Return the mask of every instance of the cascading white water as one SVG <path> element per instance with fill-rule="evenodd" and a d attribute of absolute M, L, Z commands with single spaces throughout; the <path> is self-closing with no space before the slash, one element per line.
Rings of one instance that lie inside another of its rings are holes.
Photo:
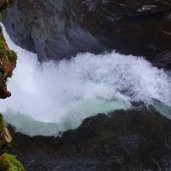
<path fill-rule="evenodd" d="M 64 60 L 57 62 L 52 61 L 41 63 L 38 62 L 36 54 L 27 51 L 14 44 L 9 37 L 3 25 L 2 26 L 5 38 L 10 49 L 16 51 L 18 56 L 17 66 L 14 72 L 12 79 L 9 80 L 8 85 L 9 88 L 12 93 L 12 97 L 1 101 L 0 111 L 2 111 L 6 114 L 5 117 L 8 122 L 15 126 L 17 130 L 29 135 L 57 135 L 61 132 L 78 127 L 85 118 L 101 113 L 105 113 L 117 109 L 128 109 L 133 101 L 137 102 L 141 101 L 147 104 L 153 104 L 153 99 L 154 99 L 163 103 L 167 106 L 171 106 L 171 78 L 165 71 L 157 69 L 144 59 L 139 57 L 121 55 L 115 52 L 98 55 L 94 55 L 90 53 L 79 54 L 68 61 Z"/>

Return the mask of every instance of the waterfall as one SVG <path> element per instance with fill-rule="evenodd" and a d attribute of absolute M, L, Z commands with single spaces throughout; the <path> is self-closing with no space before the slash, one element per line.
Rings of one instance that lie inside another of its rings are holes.
<path fill-rule="evenodd" d="M 80 53 L 78 54 L 70 60 L 62 60 L 58 62 L 51 61 L 40 63 L 37 59 L 37 55 L 22 48 L 14 44 L 7 33 L 3 25 L 2 26 L 6 41 L 10 49 L 16 51 L 18 57 L 16 70 L 15 68 L 12 78 L 8 82 L 8 86 L 13 95 L 9 98 L 1 101 L 0 111 L 4 112 L 6 120 L 14 126 L 16 130 L 32 136 L 35 135 L 47 135 L 45 136 L 57 135 L 64 131 L 77 128 L 85 118 L 101 113 L 106 113 L 114 110 L 131 108 L 133 102 L 142 102 L 147 105 L 153 105 L 160 110 L 161 108 L 159 104 L 163 104 L 167 107 L 171 107 L 171 78 L 167 72 L 162 69 L 159 69 L 153 66 L 142 57 L 138 57 L 130 55 L 128 56 L 119 54 L 114 51 L 113 52 L 96 55 L 89 53 Z M 169 115 L 170 113 L 165 112 Z"/>

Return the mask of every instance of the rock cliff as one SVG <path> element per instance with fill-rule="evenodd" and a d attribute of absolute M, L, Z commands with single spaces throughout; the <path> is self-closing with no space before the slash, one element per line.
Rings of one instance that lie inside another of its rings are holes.
<path fill-rule="evenodd" d="M 101 114 L 97 116 L 86 119 L 78 129 L 65 132 L 62 136 L 57 138 L 53 137 L 43 137 L 39 136 L 31 138 L 20 133 L 12 133 L 14 138 L 13 142 L 14 150 L 10 151 L 11 152 L 18 155 L 20 159 L 26 167 L 27 171 L 37 171 L 41 170 L 48 171 L 54 171 L 58 170 L 65 171 L 73 171 L 77 170 L 86 171 L 147 171 L 169 171 L 171 168 L 171 121 L 153 110 L 149 110 L 145 108 L 125 111 L 122 110 L 109 113 L 109 115 Z"/>
<path fill-rule="evenodd" d="M 11 94 L 7 89 L 6 83 L 8 78 L 12 76 L 12 72 L 16 65 L 16 55 L 14 51 L 9 50 L 8 46 L 7 45 L 3 36 L 1 28 L 0 29 L 0 98 L 5 98 L 10 96 Z"/>
<path fill-rule="evenodd" d="M 1 27 L 0 28 L 0 98 L 4 98 L 3 99 L 8 97 L 12 94 L 7 90 L 7 84 L 6 86 L 7 80 L 8 78 L 12 76 L 12 72 L 16 65 L 16 58 L 17 60 L 16 53 L 13 51 L 9 50 L 4 38 L 3 35 Z M 1 113 L 0 114 L 0 170 L 3 171 L 24 171 L 24 169 L 22 165 L 15 157 L 15 156 L 8 154 L 5 153 L 6 148 L 8 148 L 12 140 L 11 134 L 10 133 L 5 122 Z M 0 11 L 4 8 L 6 7 L 14 1 L 10 0 L 0 0 Z"/>
<path fill-rule="evenodd" d="M 17 0 L 14 5 L 3 13 L 3 20 L 8 32 L 16 43 L 21 46 L 38 54 L 40 60 L 51 59 L 57 59 L 68 58 L 74 55 L 78 52 L 87 52 L 100 53 L 105 50 L 110 50 L 115 49 L 120 52 L 125 54 L 142 55 L 159 67 L 170 69 L 171 67 L 171 32 L 170 34 L 171 26 L 171 4 L 170 0 L 157 0 L 142 1 L 140 0 L 104 0 L 96 0 L 92 1 L 86 0 L 52 0 L 44 1 L 38 0 L 34 1 L 26 0 Z"/>
<path fill-rule="evenodd" d="M 89 52 L 99 53 L 105 50 L 110 50 L 114 48 L 120 52 L 127 54 L 144 55 L 157 66 L 169 69 L 171 68 L 171 36 L 170 38 L 171 18 L 170 13 L 171 5 L 169 0 L 161 1 L 150 0 L 146 1 L 134 0 L 96 0 L 92 1 L 88 0 L 50 0 L 46 1 L 36 0 L 17 0 L 16 3 L 7 10 L 3 12 L 3 20 L 5 25 L 13 40 L 18 44 L 23 47 L 38 53 L 40 60 L 53 59 L 57 60 L 70 57 L 78 52 L 91 51 Z M 14 148 L 8 150 L 8 152 L 17 155 L 25 165 L 27 170 L 34 171 L 42 170 L 46 171 L 61 170 L 80 170 L 84 171 L 91 170 L 141 171 L 153 170 L 167 171 L 171 169 L 171 121 L 153 110 L 142 107 L 143 108 L 124 111 L 123 110 L 111 112 L 107 115 L 101 114 L 97 116 L 86 119 L 78 129 L 65 132 L 61 137 L 29 137 L 20 133 L 12 132 L 14 139 L 12 144 Z M 6 87 L 7 76 L 11 76 L 12 71 L 15 66 L 15 55 L 7 48 L 1 33 L 2 47 L 0 62 L 0 69 L 1 97 L 4 98 L 10 95 Z M 11 138 L 2 117 L 0 125 L 0 147 L 3 151 L 0 157 L 0 170 L 24 170 L 20 163 L 19 164 L 13 156 L 4 153 L 4 144 L 8 145 L 11 140 Z"/>

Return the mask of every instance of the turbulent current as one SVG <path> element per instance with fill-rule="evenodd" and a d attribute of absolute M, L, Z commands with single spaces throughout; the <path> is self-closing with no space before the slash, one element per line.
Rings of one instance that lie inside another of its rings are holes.
<path fill-rule="evenodd" d="M 4 112 L 6 120 L 14 126 L 16 130 L 32 136 L 35 135 L 57 135 L 62 132 L 71 129 L 77 128 L 85 118 L 101 113 L 106 113 L 114 110 L 131 108 L 133 102 L 142 102 L 146 105 L 152 105 L 159 111 L 169 117 L 170 113 L 171 99 L 171 78 L 168 73 L 161 69 L 158 69 L 154 67 L 147 61 L 141 57 L 129 56 L 122 55 L 115 52 L 96 55 L 89 53 L 81 53 L 69 60 L 63 60 L 58 62 L 50 61 L 42 63 L 39 63 L 37 59 L 37 55 L 21 48 L 14 44 L 6 32 L 4 26 L 2 26 L 5 38 L 9 48 L 17 52 L 18 59 L 16 68 L 11 79 L 8 82 L 8 86 L 13 95 L 9 98 L 1 101 L 0 111 Z"/>

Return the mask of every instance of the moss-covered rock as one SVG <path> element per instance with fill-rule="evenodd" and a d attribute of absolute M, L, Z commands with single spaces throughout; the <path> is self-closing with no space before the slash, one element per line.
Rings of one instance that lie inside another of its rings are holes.
<path fill-rule="evenodd" d="M 5 153 L 4 154 L 0 156 L 0 171 L 24 171 L 24 169 L 21 163 L 17 160 L 15 156 Z"/>
<path fill-rule="evenodd" d="M 8 60 L 14 64 L 16 63 L 16 53 L 13 51 L 9 50 L 7 46 L 4 38 L 2 34 L 2 30 L 0 27 L 0 58 L 4 58 L 3 57 Z"/>
<path fill-rule="evenodd" d="M 7 90 L 6 81 L 7 83 L 7 78 L 10 77 L 11 77 L 13 69 L 15 68 L 16 64 L 17 57 L 15 52 L 10 50 L 9 49 L 6 43 L 2 33 L 2 29 L 0 27 L 0 98 L 5 98 L 10 96 L 12 94 Z"/>
<path fill-rule="evenodd" d="M 11 77 L 13 69 L 15 68 L 16 64 L 16 58 L 17 60 L 16 53 L 13 51 L 9 50 L 9 49 L 4 38 L 1 27 L 0 28 L 0 98 L 5 98 L 11 96 L 11 94 L 7 89 L 6 82 L 8 77 Z M 2 8 L 7 8 L 5 7 L 14 1 L 12 0 L 0 0 L 0 10 L 1 12 Z"/>
<path fill-rule="evenodd" d="M 16 64 L 17 57 L 15 52 L 10 50 L 9 49 L 3 36 L 2 30 L 0 26 L 0 98 L 5 98 L 10 96 L 11 94 L 7 89 L 6 83 L 8 77 L 11 77 L 13 69 L 15 68 Z M 24 171 L 24 168 L 21 163 L 17 160 L 15 156 L 5 153 L 4 152 L 4 151 L 10 144 L 12 140 L 12 137 L 9 131 L 1 113 L 0 114 L 0 159 L 0 171 Z M 13 0 L 0 0 L 0 10 L 7 7 L 9 4 L 13 2 Z"/>
<path fill-rule="evenodd" d="M 3 153 L 5 148 L 9 146 L 12 140 L 12 137 L 9 131 L 5 122 L 4 121 L 2 114 L 0 112 L 0 153 Z"/>

